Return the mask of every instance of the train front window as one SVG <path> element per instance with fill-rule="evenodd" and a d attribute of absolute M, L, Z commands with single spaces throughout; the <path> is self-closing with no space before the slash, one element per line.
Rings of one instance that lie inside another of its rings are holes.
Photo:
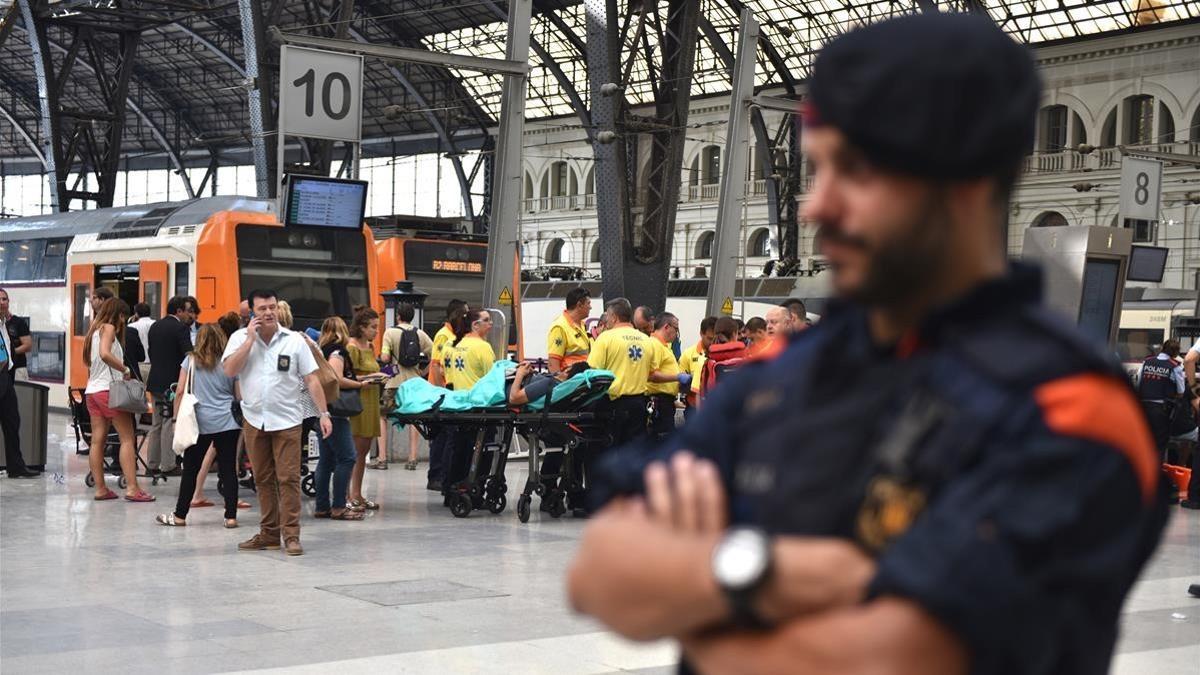
<path fill-rule="evenodd" d="M 366 264 L 366 244 L 362 231 L 314 227 L 291 226 L 284 228 L 272 226 L 242 225 L 237 228 L 240 290 L 243 296 L 253 289 L 270 289 L 275 291 L 279 299 L 288 301 L 293 314 L 294 328 L 319 327 L 325 318 L 332 315 L 349 317 L 355 305 L 371 303 Z"/>

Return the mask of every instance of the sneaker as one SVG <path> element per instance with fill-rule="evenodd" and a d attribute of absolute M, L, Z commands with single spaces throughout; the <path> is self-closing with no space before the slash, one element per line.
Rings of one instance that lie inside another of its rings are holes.
<path fill-rule="evenodd" d="M 298 539 L 293 538 L 286 541 L 284 548 L 286 555 L 291 556 L 298 556 L 303 554 L 303 549 Z M 274 547 L 278 549 L 278 546 Z"/>
<path fill-rule="evenodd" d="M 281 548 L 280 544 L 278 539 L 272 539 L 260 533 L 255 535 L 248 540 L 238 544 L 238 550 L 245 551 L 272 550 L 277 550 Z"/>
<path fill-rule="evenodd" d="M 1179 505 L 1183 508 L 1193 510 L 1200 510 L 1200 501 L 1186 499 L 1179 502 Z"/>

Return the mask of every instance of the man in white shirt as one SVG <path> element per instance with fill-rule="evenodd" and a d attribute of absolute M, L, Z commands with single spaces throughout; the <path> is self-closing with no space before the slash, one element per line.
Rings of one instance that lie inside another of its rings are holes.
<path fill-rule="evenodd" d="M 271 290 L 254 290 L 247 297 L 253 314 L 248 325 L 231 336 L 222 359 L 225 375 L 239 378 L 244 419 L 243 437 L 252 467 L 261 510 L 260 533 L 238 545 L 239 550 L 279 550 L 281 530 L 285 552 L 289 555 L 300 555 L 304 552 L 299 542 L 301 502 L 300 490 L 300 454 L 303 413 L 296 393 L 303 382 L 320 414 L 320 432 L 325 438 L 333 431 L 324 393 L 316 374 L 317 364 L 301 335 L 278 325 L 276 293 Z"/>

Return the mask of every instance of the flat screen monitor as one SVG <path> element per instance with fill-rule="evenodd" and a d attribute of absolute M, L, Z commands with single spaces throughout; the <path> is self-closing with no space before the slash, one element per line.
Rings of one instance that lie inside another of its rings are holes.
<path fill-rule="evenodd" d="M 1161 283 L 1163 279 L 1169 249 L 1165 247 L 1143 246 L 1134 245 L 1131 249 L 1128 267 L 1127 279 L 1131 281 Z"/>
<path fill-rule="evenodd" d="M 1078 323 L 1081 330 L 1090 337 L 1103 344 L 1108 344 L 1111 335 L 1113 316 L 1119 284 L 1120 261 L 1111 259 L 1089 258 L 1085 262 L 1079 318 Z"/>
<path fill-rule="evenodd" d="M 350 229 L 362 229 L 368 186 L 366 181 L 338 179 L 317 176 L 289 175 L 285 179 L 283 214 L 284 226 L 298 225 Z"/>

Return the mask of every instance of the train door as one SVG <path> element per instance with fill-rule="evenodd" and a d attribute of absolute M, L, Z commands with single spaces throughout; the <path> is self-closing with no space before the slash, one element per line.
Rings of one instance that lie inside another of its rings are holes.
<path fill-rule="evenodd" d="M 91 313 L 89 302 L 96 277 L 96 266 L 89 264 L 71 265 L 69 272 L 69 291 L 71 300 L 69 354 L 67 366 L 69 387 L 74 388 L 82 388 L 86 386 L 88 370 L 83 363 L 83 342 L 90 323 Z"/>
<path fill-rule="evenodd" d="M 167 261 L 142 261 L 139 265 L 139 291 L 138 300 L 150 306 L 151 318 L 156 320 L 165 316 L 165 305 L 167 301 L 168 277 L 168 271 L 169 267 Z"/>

